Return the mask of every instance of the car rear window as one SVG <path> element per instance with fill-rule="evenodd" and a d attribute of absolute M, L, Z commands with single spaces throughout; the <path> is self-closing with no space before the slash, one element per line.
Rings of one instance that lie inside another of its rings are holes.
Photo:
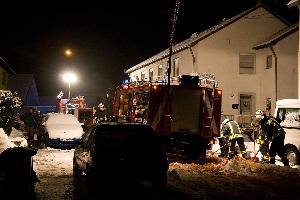
<path fill-rule="evenodd" d="M 154 155 L 162 152 L 162 147 L 157 138 L 152 128 L 147 126 L 115 125 L 117 126 L 98 127 L 96 131 L 97 149 L 101 149 L 102 153 L 111 154 L 118 152 L 122 152 L 122 154 L 127 154 L 134 157 L 143 157 L 146 155 Z"/>

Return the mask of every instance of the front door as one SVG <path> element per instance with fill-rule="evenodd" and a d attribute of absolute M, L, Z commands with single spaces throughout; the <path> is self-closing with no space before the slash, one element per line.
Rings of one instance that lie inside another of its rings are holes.
<path fill-rule="evenodd" d="M 252 106 L 251 95 L 247 95 L 241 94 L 240 97 L 240 114 L 243 115 L 251 115 L 251 110 Z"/>

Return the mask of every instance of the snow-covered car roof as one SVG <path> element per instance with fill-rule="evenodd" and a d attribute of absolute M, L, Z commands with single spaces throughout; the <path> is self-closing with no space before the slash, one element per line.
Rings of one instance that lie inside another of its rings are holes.
<path fill-rule="evenodd" d="M 77 118 L 73 115 L 72 114 L 54 113 L 50 113 L 46 118 L 45 125 L 45 129 L 48 134 L 49 134 L 49 138 L 54 139 L 58 138 L 62 139 L 66 139 L 81 138 L 81 137 L 83 133 L 83 129 L 80 123 Z"/>

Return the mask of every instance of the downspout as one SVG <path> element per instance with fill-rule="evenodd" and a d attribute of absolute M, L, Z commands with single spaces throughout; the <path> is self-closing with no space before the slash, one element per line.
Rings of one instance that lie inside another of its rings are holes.
<path fill-rule="evenodd" d="M 277 74 L 278 76 L 277 69 L 277 56 L 274 50 L 273 46 L 269 45 L 269 47 L 274 57 L 275 62 L 274 66 L 275 70 L 275 102 L 277 101 L 278 95 L 278 81 Z"/>
<path fill-rule="evenodd" d="M 196 70 L 195 69 L 195 56 L 193 52 L 193 50 L 191 46 L 189 46 L 189 49 L 192 56 L 192 64 L 193 62 L 192 71 L 193 75 L 194 74 Z"/>

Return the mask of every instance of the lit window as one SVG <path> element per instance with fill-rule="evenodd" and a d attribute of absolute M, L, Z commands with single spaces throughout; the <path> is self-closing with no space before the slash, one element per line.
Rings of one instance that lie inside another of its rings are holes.
<path fill-rule="evenodd" d="M 161 64 L 158 68 L 158 78 L 161 78 L 163 75 L 163 68 Z"/>
<path fill-rule="evenodd" d="M 149 81 L 152 81 L 153 79 L 153 68 L 149 69 Z"/>
<path fill-rule="evenodd" d="M 141 80 L 144 81 L 145 81 L 145 72 L 141 72 Z"/>
<path fill-rule="evenodd" d="M 172 76 L 175 77 L 179 76 L 179 58 L 175 58 L 173 61 L 173 63 Z"/>

